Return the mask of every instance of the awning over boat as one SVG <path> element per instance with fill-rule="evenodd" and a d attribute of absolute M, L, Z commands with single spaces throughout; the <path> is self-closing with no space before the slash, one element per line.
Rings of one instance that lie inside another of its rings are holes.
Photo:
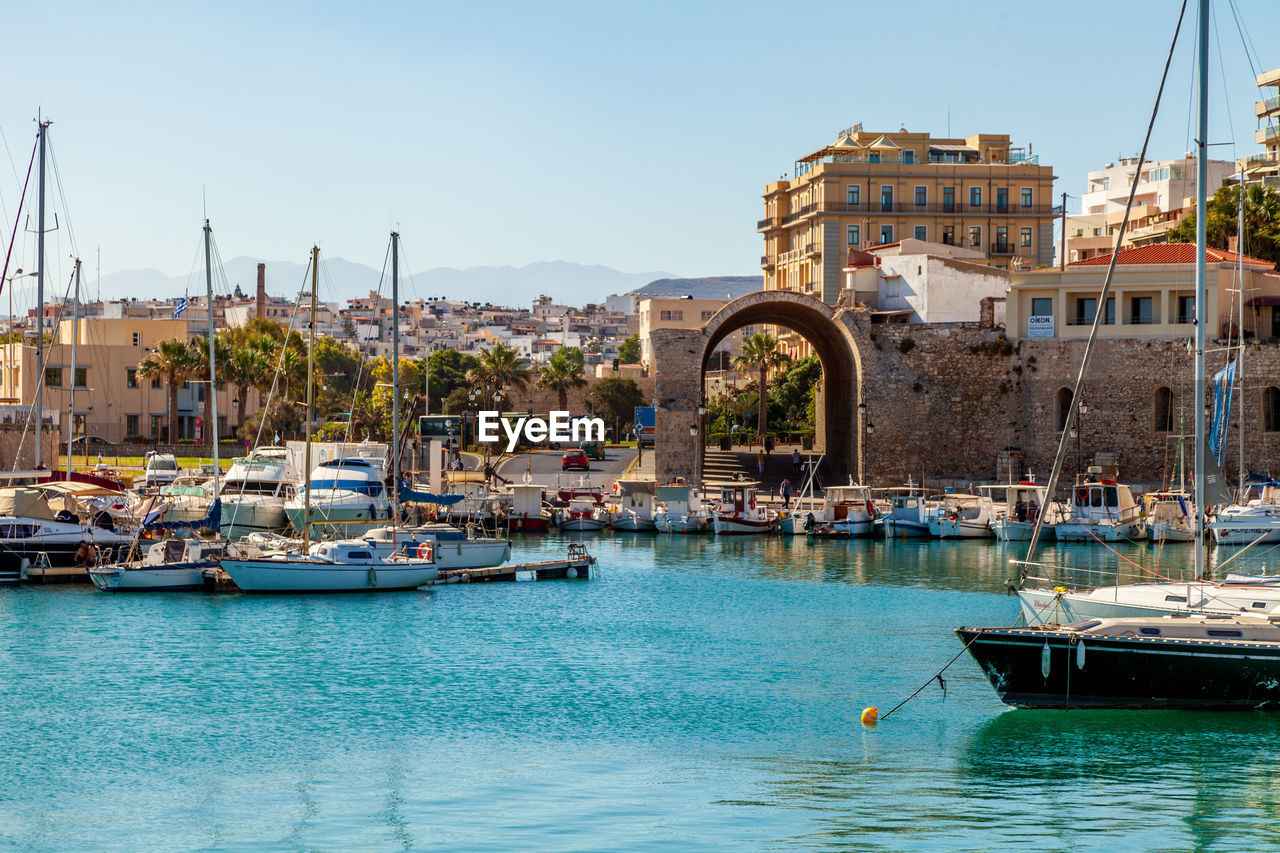
<path fill-rule="evenodd" d="M 91 483 L 72 481 L 53 481 L 39 484 L 34 487 L 48 493 L 54 493 L 65 496 L 71 496 L 79 498 L 109 495 L 120 495 L 119 491 Z"/>
<path fill-rule="evenodd" d="M 464 499 L 464 495 L 458 494 L 439 495 L 427 492 L 416 491 L 410 488 L 401 486 L 399 490 L 399 500 L 403 503 L 424 503 L 451 506 Z"/>
<path fill-rule="evenodd" d="M 0 489 L 0 517 L 23 517 L 47 520 L 54 520 L 54 515 L 47 502 L 46 495 L 37 489 L 23 488 Z"/>

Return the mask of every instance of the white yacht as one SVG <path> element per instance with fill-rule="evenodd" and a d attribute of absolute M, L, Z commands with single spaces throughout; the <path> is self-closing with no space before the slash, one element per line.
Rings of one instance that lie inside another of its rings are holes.
<path fill-rule="evenodd" d="M 243 592 L 350 592 L 412 589 L 435 579 L 439 572 L 431 550 L 417 547 L 409 551 L 407 545 L 386 556 L 381 555 L 371 542 L 360 538 L 311 544 L 306 555 L 297 552 L 249 559 L 223 559 L 220 566 Z"/>
<path fill-rule="evenodd" d="M 1232 504 L 1219 511 L 1207 525 L 1216 543 L 1220 545 L 1244 545 L 1280 542 L 1280 482 L 1249 483 L 1248 494 L 1253 495 L 1241 503 Z"/>
<path fill-rule="evenodd" d="M 18 581 L 29 566 L 67 567 L 91 562 L 93 558 L 102 559 L 133 542 L 133 537 L 116 529 L 114 517 L 104 511 L 95 511 L 83 522 L 80 515 L 64 508 L 56 512 L 50 507 L 46 490 L 37 488 L 0 488 L 0 581 Z"/>
<path fill-rule="evenodd" d="M 335 535 L 342 538 L 360 535 L 375 526 L 385 524 L 391 517 L 391 503 L 384 483 L 385 471 L 372 459 L 345 457 L 323 462 L 312 471 L 306 488 L 309 492 L 312 535 Z M 307 495 L 301 491 L 285 504 L 285 512 L 294 530 L 302 532 L 306 522 Z"/>
<path fill-rule="evenodd" d="M 266 447 L 255 450 L 246 457 L 234 461 L 223 482 L 221 489 L 222 513 L 220 530 L 223 538 L 234 542 L 253 532 L 281 532 L 289 529 L 284 510 L 286 500 L 293 495 L 297 477 L 289 461 L 288 450 L 278 447 Z"/>

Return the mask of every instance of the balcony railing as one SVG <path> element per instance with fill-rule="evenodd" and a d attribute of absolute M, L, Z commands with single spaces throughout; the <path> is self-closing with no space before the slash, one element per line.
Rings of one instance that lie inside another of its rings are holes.
<path fill-rule="evenodd" d="M 1280 107 L 1280 96 L 1274 96 L 1261 101 L 1256 102 L 1256 115 L 1261 116 L 1273 111 Z"/>
<path fill-rule="evenodd" d="M 1249 156 L 1246 161 L 1246 166 L 1251 167 L 1277 164 L 1280 160 L 1280 152 L 1273 151 Z"/>
<path fill-rule="evenodd" d="M 772 216 L 758 221 L 757 226 L 757 230 L 762 230 L 767 228 L 771 225 L 773 221 Z"/>
<path fill-rule="evenodd" d="M 786 225 L 812 213 L 818 209 L 818 204 L 810 203 L 799 208 L 795 211 L 782 217 L 782 225 Z"/>
<path fill-rule="evenodd" d="M 990 245 L 990 255 L 997 256 L 1010 256 L 1016 253 L 1015 248 L 1012 244 L 996 242 Z"/>
<path fill-rule="evenodd" d="M 1270 127 L 1260 128 L 1255 132 L 1255 142 L 1260 144 L 1268 142 L 1272 140 L 1280 138 L 1280 126 L 1268 126 Z"/>
<path fill-rule="evenodd" d="M 1010 204 L 1002 207 L 998 205 L 972 205 L 960 202 L 949 204 L 932 204 L 918 205 L 911 202 L 895 202 L 888 204 L 881 202 L 874 205 L 851 205 L 846 202 L 826 201 L 821 208 L 822 213 L 864 213 L 869 214 L 886 213 L 924 215 L 988 214 L 998 216 L 1025 216 L 1048 217 L 1053 215 L 1053 208 L 1048 205 L 1034 205 L 1026 206 Z"/>

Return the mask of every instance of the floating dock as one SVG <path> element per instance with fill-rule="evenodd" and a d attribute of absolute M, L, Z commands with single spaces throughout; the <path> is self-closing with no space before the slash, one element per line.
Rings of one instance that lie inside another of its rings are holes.
<path fill-rule="evenodd" d="M 490 582 L 515 582 L 521 573 L 532 574 L 536 580 L 577 579 L 588 579 L 596 560 L 585 552 L 581 555 L 570 555 L 568 559 L 504 565 L 494 567 L 442 570 L 436 579 L 426 584 L 431 586 L 457 583 Z"/>

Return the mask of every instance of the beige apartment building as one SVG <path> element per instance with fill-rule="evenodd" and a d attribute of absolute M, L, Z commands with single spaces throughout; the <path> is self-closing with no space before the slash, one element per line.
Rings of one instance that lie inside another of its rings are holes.
<path fill-rule="evenodd" d="M 1280 68 L 1275 68 L 1257 75 L 1256 84 L 1259 89 L 1276 89 L 1275 95 L 1255 102 L 1255 113 L 1260 126 L 1255 132 L 1255 142 L 1264 146 L 1263 153 L 1248 156 L 1237 161 L 1237 168 L 1244 172 L 1246 183 L 1280 184 Z"/>
<path fill-rule="evenodd" d="M 718 299 L 696 299 L 684 297 L 652 297 L 638 300 L 636 314 L 638 318 L 642 365 L 650 365 L 652 358 L 651 332 L 658 329 L 697 329 L 706 324 L 729 301 Z M 725 362 L 740 351 L 743 337 L 752 334 L 755 329 L 749 326 L 728 334 L 709 359 L 709 370 L 726 370 Z"/>
<path fill-rule="evenodd" d="M 979 134 L 963 138 L 940 138 L 904 130 L 890 133 L 868 132 L 857 125 L 842 132 L 835 143 L 796 160 L 792 177 L 769 183 L 764 194 L 765 218 L 757 223 L 764 240 L 763 270 L 766 289 L 795 290 L 834 304 L 839 295 L 847 250 L 891 243 L 908 238 L 981 250 L 997 268 L 1030 268 L 1052 264 L 1054 257 L 1053 173 L 1026 149 L 1011 146 L 1008 134 Z"/>
<path fill-rule="evenodd" d="M 72 384 L 75 388 L 75 435 L 96 436 L 111 442 L 160 439 L 168 425 L 168 391 L 163 381 L 138 378 L 136 369 L 162 340 L 188 338 L 187 319 L 80 318 L 75 370 L 72 365 L 73 320 L 65 319 L 59 323 L 54 343 L 45 346 L 44 409 L 59 413 L 55 421 L 64 431 L 68 420 Z M 0 403 L 33 405 L 37 383 L 35 346 L 9 343 L 0 346 Z M 190 381 L 179 390 L 177 420 L 178 438 L 194 439 L 197 419 L 203 417 L 207 382 Z M 234 387 L 226 384 L 218 392 L 219 434 L 228 435 L 229 422 L 236 412 Z M 257 392 L 252 392 L 247 411 L 255 411 Z"/>

